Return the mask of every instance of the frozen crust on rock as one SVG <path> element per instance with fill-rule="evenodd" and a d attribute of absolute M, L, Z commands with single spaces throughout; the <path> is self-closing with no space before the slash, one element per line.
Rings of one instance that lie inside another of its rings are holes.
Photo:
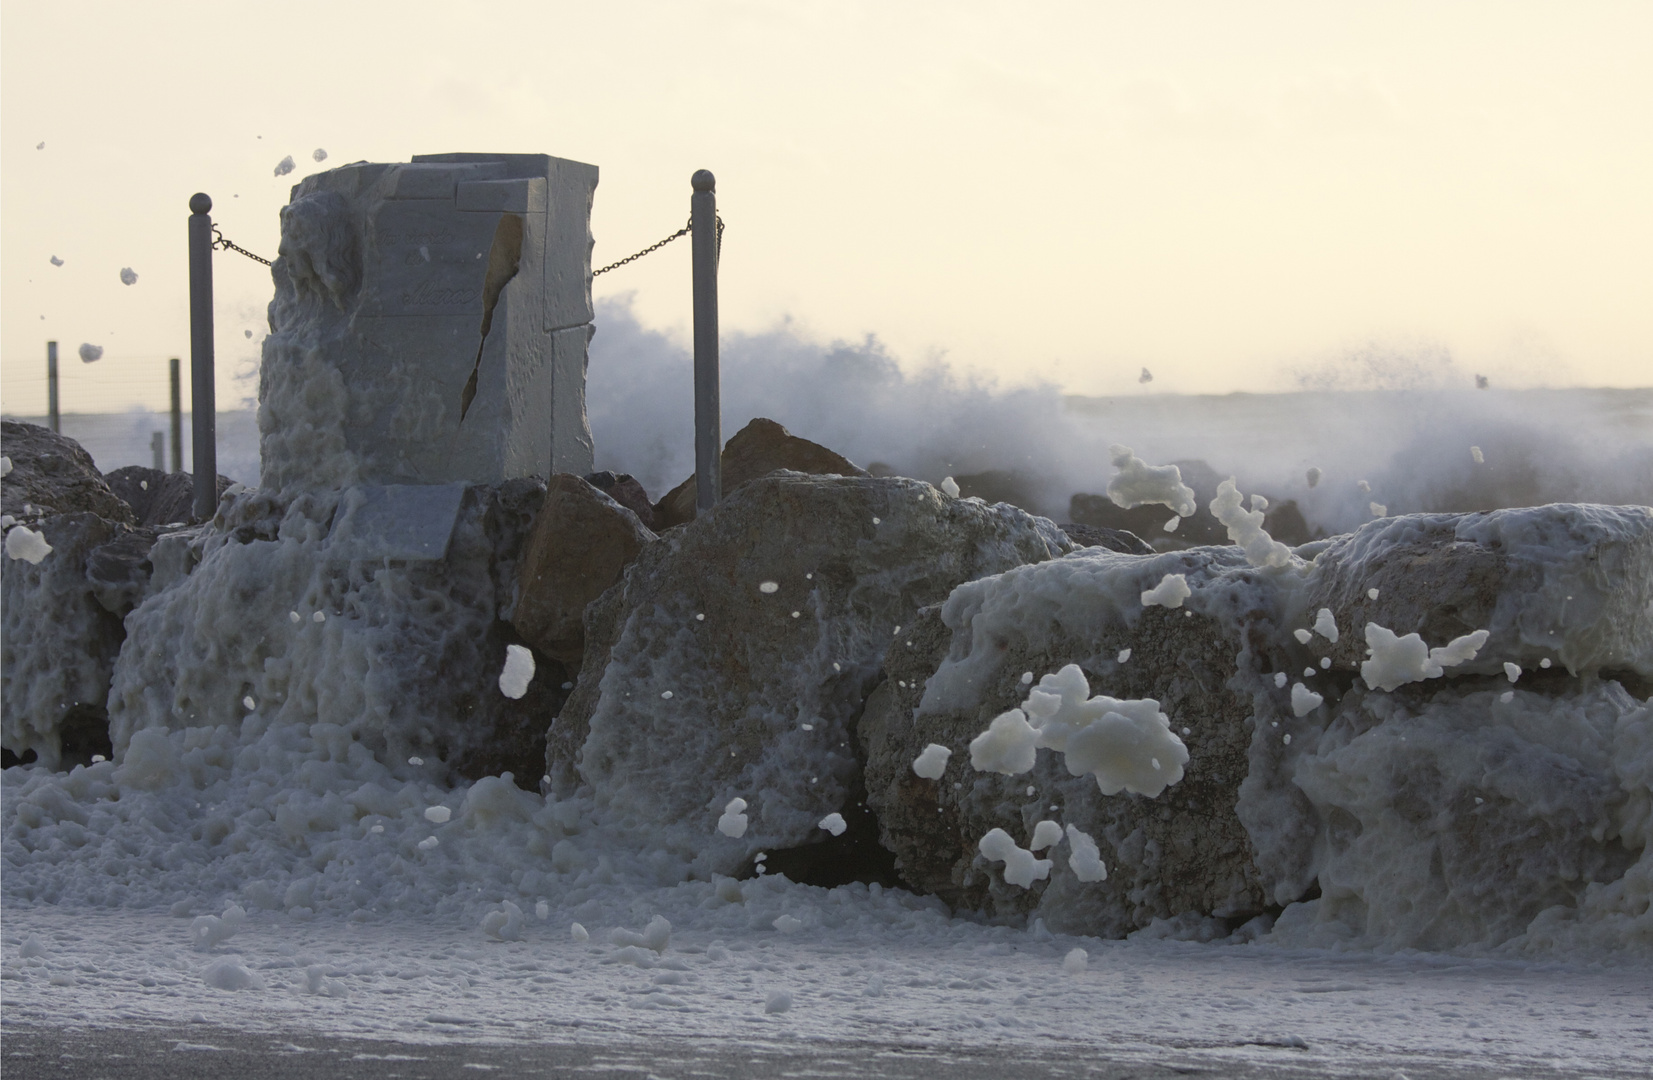
<path fill-rule="evenodd" d="M 570 702 L 551 726 L 546 769 L 558 794 L 586 791 L 602 811 L 706 872 L 731 873 L 758 850 L 781 850 L 825 839 L 817 822 L 842 809 L 859 767 L 851 724 L 877 679 L 885 652 L 908 652 L 909 628 L 919 606 L 942 601 L 961 582 L 1062 555 L 1072 547 L 1052 523 L 1013 508 L 947 498 L 929 484 L 901 478 L 839 477 L 776 473 L 737 487 L 714 509 L 646 546 L 619 582 L 586 610 L 587 661 Z M 750 800 L 750 825 L 741 845 L 703 843 L 724 804 L 737 793 Z M 930 787 L 911 772 L 922 742 L 900 762 L 907 778 Z"/>
<path fill-rule="evenodd" d="M 1506 661 L 1530 670 L 1552 657 L 1576 676 L 1619 671 L 1653 679 L 1653 510 L 1647 507 L 1558 504 L 1472 514 L 1411 515 L 1371 522 L 1349 535 L 1335 539 L 1316 559 L 1308 577 L 1304 608 L 1330 608 L 1338 626 L 1360 628 L 1372 622 L 1402 637 L 1414 633 L 1435 647 L 1485 628 L 1489 635 L 1474 657 L 1453 670 L 1458 674 L 1498 674 Z M 1337 668 L 1355 672 L 1369 656 L 1364 634 L 1346 633 L 1328 650 Z"/>
<path fill-rule="evenodd" d="M 1092 549 L 962 585 L 939 607 L 927 609 L 901 635 L 915 646 L 888 652 L 884 681 L 869 698 L 859 731 L 866 758 L 868 803 L 878 815 L 882 841 L 895 855 L 904 881 L 957 907 L 1005 916 L 1038 915 L 1053 929 L 1116 936 L 1192 909 L 1241 918 L 1261 912 L 1269 901 L 1236 805 L 1251 751 L 1254 692 L 1240 675 L 1248 640 L 1264 641 L 1280 633 L 1279 597 L 1234 548 L 1205 548 L 1147 558 Z M 1105 796 L 1093 775 L 1073 776 L 1063 754 L 1042 753 L 1023 775 L 1003 776 L 970 768 L 968 746 L 998 714 L 1029 705 L 1023 671 L 1055 675 L 1067 664 L 1077 664 L 1091 692 L 1123 702 L 1155 701 L 1188 753 L 1183 778 L 1152 799 L 1123 791 Z M 1045 818 L 1056 818 L 1096 840 L 1097 864 L 1057 857 L 1048 878 L 1025 888 L 1006 886 L 998 872 L 983 872 L 973 840 L 999 827 L 1012 837 L 1027 836 Z M 1140 593 L 1172 571 L 1186 575 L 1200 606 L 1194 614 L 1140 605 Z M 931 743 L 952 749 L 953 757 L 938 783 L 915 778 L 910 763 Z M 1132 649 L 1129 664 L 1116 659 L 1126 646 Z"/>

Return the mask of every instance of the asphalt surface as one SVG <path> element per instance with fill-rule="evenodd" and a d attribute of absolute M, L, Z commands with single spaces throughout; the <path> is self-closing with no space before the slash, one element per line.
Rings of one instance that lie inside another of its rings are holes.
<path fill-rule="evenodd" d="M 252 1033 L 199 1024 L 137 1028 L 5 1026 L 0 1032 L 0 1076 L 13 1080 L 72 1077 L 81 1080 L 195 1080 L 293 1078 L 308 1080 L 474 1077 L 498 1071 L 517 1077 L 634 1077 L 644 1080 L 715 1078 L 738 1080 L 865 1078 L 875 1080 L 1021 1080 L 1078 1077 L 1112 1080 L 1200 1077 L 1257 1080 L 1339 1077 L 1426 1080 L 1439 1078 L 1554 1077 L 1582 1075 L 1565 1067 L 1471 1057 L 1456 1061 L 1328 1060 L 1308 1048 L 1289 1045 L 1167 1050 L 1164 1063 L 1107 1060 L 1093 1047 L 1029 1048 L 1024 1042 L 999 1048 L 944 1049 L 861 1042 L 740 1043 L 666 1039 L 617 1043 L 556 1042 L 396 1041 L 315 1035 Z M 1592 1075 L 1635 1077 L 1635 1071 Z"/>

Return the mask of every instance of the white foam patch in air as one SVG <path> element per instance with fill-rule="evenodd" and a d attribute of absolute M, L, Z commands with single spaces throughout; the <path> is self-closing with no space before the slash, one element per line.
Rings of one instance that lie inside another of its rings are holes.
<path fill-rule="evenodd" d="M 1148 504 L 1166 505 L 1179 517 L 1191 516 L 1196 510 L 1194 490 L 1182 483 L 1180 469 L 1175 465 L 1151 466 L 1136 456 L 1130 447 L 1117 444 L 1110 448 L 1111 462 L 1117 471 L 1107 484 L 1107 496 L 1117 505 L 1125 509 Z"/>
<path fill-rule="evenodd" d="M 519 699 L 525 695 L 535 673 L 535 661 L 530 649 L 522 645 L 508 644 L 504 666 L 498 679 L 500 692 L 508 698 Z"/>

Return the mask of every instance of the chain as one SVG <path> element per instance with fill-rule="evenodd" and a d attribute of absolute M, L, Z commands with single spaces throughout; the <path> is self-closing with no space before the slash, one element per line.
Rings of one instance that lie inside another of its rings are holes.
<path fill-rule="evenodd" d="M 692 229 L 692 222 L 678 231 L 630 256 L 591 272 L 594 277 L 626 265 L 639 259 L 690 233 Z M 227 239 L 215 225 L 213 231 L 214 237 L 213 248 L 232 250 L 267 266 L 272 265 L 270 260 L 261 257 Z M 716 219 L 716 253 L 719 260 L 721 255 L 721 243 L 726 225 L 720 215 Z"/>
<path fill-rule="evenodd" d="M 233 250 L 267 266 L 272 266 L 271 260 L 265 259 L 230 241 L 224 237 L 218 228 L 214 225 L 213 229 L 214 239 L 212 247 L 216 249 L 222 249 Z"/>
<path fill-rule="evenodd" d="M 661 248 L 679 238 L 689 234 L 692 230 L 692 220 L 678 231 L 630 256 L 591 272 L 592 278 L 635 261 Z M 720 259 L 722 237 L 725 226 L 720 214 L 716 219 L 716 245 L 717 255 Z"/>

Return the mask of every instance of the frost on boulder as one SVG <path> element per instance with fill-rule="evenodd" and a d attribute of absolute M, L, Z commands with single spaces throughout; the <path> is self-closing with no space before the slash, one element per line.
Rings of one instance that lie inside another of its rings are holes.
<path fill-rule="evenodd" d="M 1234 811 L 1239 787 L 1247 772 L 1255 696 L 1237 677 L 1251 640 L 1266 641 L 1283 617 L 1278 597 L 1234 549 L 1217 547 L 1143 558 L 1095 549 L 965 584 L 902 631 L 915 647 L 891 650 L 885 661 L 886 680 L 870 698 L 858 731 L 865 749 L 867 798 L 905 882 L 961 908 L 1003 915 L 1038 915 L 1057 930 L 1116 936 L 1187 910 L 1220 911 L 1237 918 L 1262 911 L 1268 902 L 1245 829 Z M 1183 778 L 1151 799 L 1119 788 L 1106 796 L 1092 767 L 1108 773 L 1108 754 L 1088 760 L 1090 729 L 1124 703 L 1157 702 L 1148 732 L 1166 744 L 1160 770 L 1153 770 L 1154 750 L 1139 756 L 1146 772 Z M 963 755 L 997 716 L 1020 709 L 1034 735 L 1067 747 L 1063 753 L 1040 753 L 1029 771 L 1014 775 L 949 768 L 961 783 L 932 783 L 913 776 L 912 761 L 930 743 Z M 1094 863 L 1081 840 L 1031 887 L 1005 886 L 1000 873 L 983 874 L 975 847 L 964 842 L 999 828 L 1011 837 L 1031 834 L 1042 819 L 1057 818 L 1096 845 Z M 1180 573 L 1224 618 L 1140 605 L 1140 593 L 1171 572 Z M 1046 673 L 1037 692 L 1021 681 L 1028 670 Z"/>
<path fill-rule="evenodd" d="M 212 529 L 163 538 L 156 546 L 153 591 L 126 619 L 127 637 L 111 682 L 109 731 L 118 756 L 139 731 L 224 727 L 238 738 L 256 739 L 266 726 L 333 733 L 342 754 L 369 755 L 401 771 L 410 757 L 443 761 L 462 775 L 475 777 L 507 770 L 531 783 L 539 776 L 545 715 L 556 710 L 561 679 L 540 676 L 518 701 L 501 694 L 500 674 L 510 632 L 498 613 L 511 600 L 513 562 L 543 488 L 533 481 L 510 481 L 498 488 L 474 486 L 464 497 L 443 559 L 357 560 L 331 527 L 347 506 L 362 505 L 359 489 L 284 498 L 263 490 L 227 496 Z M 243 696 L 259 703 L 252 715 L 242 705 Z"/>
<path fill-rule="evenodd" d="M 928 484 L 899 478 L 823 477 L 781 472 L 740 486 L 708 513 L 646 546 L 622 579 L 586 613 L 587 662 L 568 705 L 552 725 L 546 771 L 559 795 L 586 789 L 604 811 L 656 837 L 682 830 L 693 837 L 681 847 L 719 873 L 730 873 L 750 854 L 824 840 L 818 821 L 841 810 L 859 771 L 852 724 L 877 679 L 885 651 L 908 651 L 909 627 L 920 605 L 941 601 L 961 582 L 1062 554 L 1069 546 L 1052 524 L 1014 509 L 946 498 Z M 737 793 L 752 801 L 742 846 L 706 846 L 720 807 Z M 921 750 L 920 743 L 900 763 L 908 778 Z"/>

